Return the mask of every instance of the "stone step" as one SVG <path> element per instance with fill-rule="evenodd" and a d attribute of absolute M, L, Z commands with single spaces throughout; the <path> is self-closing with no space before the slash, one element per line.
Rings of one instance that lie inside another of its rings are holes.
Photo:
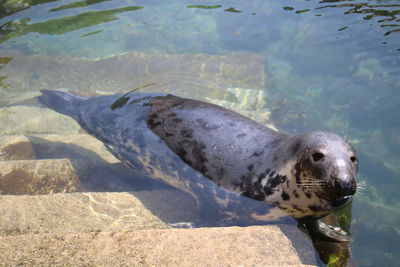
<path fill-rule="evenodd" d="M 0 196 L 0 236 L 28 234 L 57 233 L 63 234 L 70 233 L 104 231 L 116 231 L 133 230 L 166 228 L 167 226 L 144 206 L 141 201 L 130 193 L 72 193 L 68 194 L 36 195 L 32 196 L 24 195 L 19 196 L 7 195 Z"/>
<path fill-rule="evenodd" d="M 129 232 L 102 232 L 67 234 L 35 234 L 0 237 L 0 265 L 15 266 L 136 266 L 317 266 L 314 250 L 309 241 L 295 227 L 277 226 L 253 226 L 243 228 L 237 227 L 217 228 L 179 229 L 166 229 L 144 230 Z"/>
<path fill-rule="evenodd" d="M 49 160 L 22 160 L 0 161 L 0 194 L 10 194 L 14 195 L 31 194 L 40 194 L 63 193 L 80 191 L 81 186 L 74 167 L 69 159 L 51 159 Z"/>
<path fill-rule="evenodd" d="M 46 194 L 64 192 L 73 192 L 87 190 L 92 190 L 93 186 L 82 187 L 82 179 L 86 181 L 86 185 L 90 183 L 96 186 L 102 182 L 99 179 L 111 184 L 114 179 L 122 176 L 135 177 L 135 172 L 127 172 L 126 168 L 120 166 L 117 168 L 116 165 L 121 165 L 119 160 L 114 157 L 104 146 L 101 142 L 87 134 L 58 135 L 50 134 L 46 135 L 32 135 L 28 136 L 20 135 L 11 135 L 1 136 L 0 141 L 0 194 Z M 118 169 L 126 173 L 118 173 Z M 111 187 L 109 190 L 113 191 Z"/>
<path fill-rule="evenodd" d="M 163 183 L 148 178 L 128 169 L 120 163 L 110 163 L 117 160 L 111 156 L 108 160 L 105 150 L 105 156 L 89 152 L 82 147 L 71 143 L 86 139 L 84 134 L 82 139 L 74 135 L 64 137 L 65 143 L 47 143 L 52 136 L 43 137 L 39 141 L 35 140 L 33 146 L 35 150 L 35 154 L 41 157 L 58 157 L 67 154 L 72 159 L 17 160 L 0 161 L 0 195 L 36 195 L 78 192 L 130 192 L 144 204 L 146 208 L 163 220 L 172 223 L 196 220 L 197 202 L 189 195 Z M 104 149 L 100 142 L 99 150 Z M 89 142 L 82 145 L 91 146 Z M 38 145 L 43 146 L 38 149 Z M 29 214 L 29 209 L 25 212 Z M 53 137 L 60 138 L 58 135 Z"/>

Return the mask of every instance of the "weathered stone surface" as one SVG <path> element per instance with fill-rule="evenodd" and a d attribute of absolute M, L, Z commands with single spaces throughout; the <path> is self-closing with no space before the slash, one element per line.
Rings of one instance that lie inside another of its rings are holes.
<path fill-rule="evenodd" d="M 0 194 L 11 194 L 15 195 L 30 194 L 47 194 L 63 192 L 74 192 L 79 190 L 80 184 L 75 172 L 75 170 L 69 159 L 59 159 L 55 160 L 28 160 L 6 161 L 0 161 Z"/>
<path fill-rule="evenodd" d="M 130 193 L 72 193 L 68 194 L 39 195 L 35 196 L 0 196 L 0 236 L 11 235 L 17 235 L 31 233 L 69 233 L 103 231 L 116 231 L 166 228 L 166 225 L 144 207 L 140 201 Z"/>
<path fill-rule="evenodd" d="M 195 198 L 188 194 L 180 190 L 172 188 L 168 189 L 159 188 L 152 190 L 143 190 L 132 192 L 135 197 L 139 198 L 142 203 L 153 213 L 159 218 L 164 221 L 172 224 L 184 222 L 194 222 L 198 219 L 200 208 Z"/>
<path fill-rule="evenodd" d="M 153 180 L 125 167 L 110 153 L 106 149 L 101 142 L 86 134 L 77 135 L 58 135 L 2 136 L 0 142 L 7 144 L 15 142 L 21 142 L 32 147 L 37 160 L 0 161 L 0 194 L 14 194 L 18 195 L 25 194 L 33 195 L 63 192 L 92 191 L 119 192 L 136 191 L 132 193 L 143 202 L 145 206 L 163 220 L 172 223 L 184 221 L 196 221 L 197 204 L 195 200 L 187 194 L 164 184 Z M 23 149 L 16 154 L 24 154 Z M 0 143 L 0 152 L 2 148 Z"/>
<path fill-rule="evenodd" d="M 37 107 L 21 106 L 0 108 L 0 135 L 10 135 L 33 134 L 47 134 L 51 133 L 68 134 L 78 134 L 80 127 L 72 118 L 62 115 L 51 110 Z"/>
<path fill-rule="evenodd" d="M 0 160 L 16 160 L 35 159 L 35 154 L 32 145 L 30 141 L 27 137 L 20 135 L 22 136 L 0 136 Z"/>
<path fill-rule="evenodd" d="M 316 262 L 313 248 L 304 235 L 295 228 L 284 228 L 285 235 L 278 226 L 255 226 L 243 228 L 236 227 L 224 228 L 146 230 L 130 232 L 90 233 L 68 234 L 50 234 L 11 236 L 0 237 L 0 264 L 12 265 L 81 266 L 315 266 Z M 298 245 L 297 250 L 293 246 L 293 242 Z"/>

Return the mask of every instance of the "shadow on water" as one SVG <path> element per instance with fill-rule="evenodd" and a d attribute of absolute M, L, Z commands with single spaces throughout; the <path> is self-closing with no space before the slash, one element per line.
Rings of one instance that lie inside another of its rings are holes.
<path fill-rule="evenodd" d="M 249 217 L 252 212 L 258 212 L 268 210 L 265 203 L 242 197 L 233 200 L 231 205 L 225 208 L 218 207 L 215 202 L 211 202 L 206 199 L 196 199 L 188 194 L 162 182 L 146 177 L 141 174 L 130 169 L 121 163 L 109 163 L 97 154 L 77 145 L 51 141 L 35 136 L 28 136 L 33 147 L 36 159 L 52 159 L 69 158 L 75 170 L 80 182 L 79 191 L 88 192 L 129 192 L 140 200 L 146 208 L 162 220 L 170 224 L 185 222 L 192 222 L 196 226 L 218 227 L 223 226 L 243 226 L 272 224 L 277 225 L 280 229 L 291 242 L 294 248 L 299 249 L 299 255 L 304 264 L 312 264 L 313 259 L 306 258 L 300 250 L 304 247 L 303 240 L 298 236 L 308 232 L 302 227 L 297 226 L 297 222 L 289 216 L 280 217 L 278 221 L 272 215 L 271 222 L 265 221 L 261 223 Z M 311 239 L 320 257 L 325 264 L 335 264 L 329 266 L 355 266 L 354 261 L 351 255 L 348 242 L 335 242 L 322 239 L 316 236 L 311 235 Z M 324 221 L 333 225 L 341 226 L 348 231 L 348 220 L 339 222 L 336 216 L 330 215 Z M 242 214 L 232 219 L 225 219 L 228 213 Z M 349 215 L 351 207 L 342 213 Z"/>

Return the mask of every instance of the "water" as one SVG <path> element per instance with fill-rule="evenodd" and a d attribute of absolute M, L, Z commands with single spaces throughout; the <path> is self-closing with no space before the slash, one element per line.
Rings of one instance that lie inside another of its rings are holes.
<path fill-rule="evenodd" d="M 194 1 L 105 1 L 83 1 L 5 0 L 0 7 L 0 106 L 30 105 L 33 97 L 43 88 L 74 88 L 82 94 L 104 94 L 146 86 L 147 91 L 152 89 L 216 101 L 222 104 L 236 103 L 233 108 L 247 108 L 242 98 L 247 94 L 235 88 L 261 89 L 272 121 L 278 129 L 292 134 L 315 129 L 326 129 L 342 134 L 351 141 L 358 151 L 361 164 L 358 180 L 366 184 L 353 203 L 353 220 L 351 227 L 354 237 L 351 247 L 352 253 L 359 266 L 398 266 L 400 262 L 399 196 L 400 180 L 400 118 L 398 110 L 400 102 L 400 1 L 260 1 L 201 1 L 201 5 Z M 202 73 L 192 66 L 202 67 L 207 69 Z M 220 60 L 225 60 L 225 70 L 219 64 Z M 256 109 L 254 102 L 249 101 L 250 108 Z M 1 134 L 8 134 L 4 128 Z M 30 131 L 35 132 L 34 124 Z"/>

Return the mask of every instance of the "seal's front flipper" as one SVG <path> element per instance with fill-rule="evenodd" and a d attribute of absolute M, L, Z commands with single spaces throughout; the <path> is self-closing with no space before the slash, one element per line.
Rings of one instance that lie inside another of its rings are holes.
<path fill-rule="evenodd" d="M 330 241 L 345 242 L 349 242 L 352 240 L 351 239 L 347 232 L 342 229 L 341 228 L 336 226 L 336 227 L 325 223 L 319 220 L 316 221 L 317 226 L 317 230 L 320 235 L 330 240 Z"/>
<path fill-rule="evenodd" d="M 331 241 L 340 242 L 350 242 L 351 238 L 348 233 L 339 227 L 330 225 L 316 219 L 312 219 L 302 222 L 307 229 L 311 237 L 314 241 L 317 240 Z"/>

